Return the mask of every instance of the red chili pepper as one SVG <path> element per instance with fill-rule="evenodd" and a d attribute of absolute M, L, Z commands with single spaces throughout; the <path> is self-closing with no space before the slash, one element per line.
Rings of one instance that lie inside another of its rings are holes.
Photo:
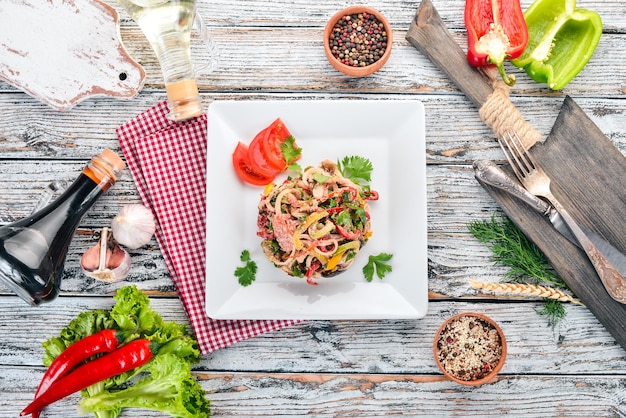
<path fill-rule="evenodd" d="M 64 376 L 80 363 L 96 354 L 103 353 L 107 353 L 115 350 L 124 339 L 122 334 L 113 330 L 105 329 L 82 339 L 67 347 L 60 355 L 56 357 L 47 370 L 42 379 L 35 394 L 35 398 L 48 389 L 55 381 Z M 33 418 L 38 418 L 40 412 L 33 413 Z"/>
<path fill-rule="evenodd" d="M 23 416 L 38 412 L 52 403 L 101 381 L 141 366 L 152 359 L 157 350 L 149 340 L 139 338 L 105 355 L 78 367 L 73 371 L 59 379 L 25 408 L 19 415 Z"/>
<path fill-rule="evenodd" d="M 516 77 L 507 75 L 504 69 L 504 60 L 518 58 L 525 49 L 528 42 L 528 31 L 519 0 L 466 0 L 464 15 L 465 24 L 468 35 L 468 50 L 467 55 L 468 61 L 472 66 L 496 65 L 501 76 L 507 85 L 513 85 Z"/>

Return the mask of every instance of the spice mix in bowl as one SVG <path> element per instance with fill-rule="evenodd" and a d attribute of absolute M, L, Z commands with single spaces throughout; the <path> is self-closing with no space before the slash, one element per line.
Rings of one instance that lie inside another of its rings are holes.
<path fill-rule="evenodd" d="M 350 6 L 334 14 L 329 20 L 325 28 L 324 37 L 324 45 L 326 57 L 333 67 L 347 75 L 358 77 L 368 76 L 383 67 L 390 55 L 392 43 L 392 32 L 388 21 L 381 13 L 374 9 L 364 6 Z"/>
<path fill-rule="evenodd" d="M 469 312 L 455 315 L 444 322 L 436 332 L 433 345 L 434 355 L 437 364 L 446 377 L 458 383 L 465 385 L 477 386 L 492 381 L 504 365 L 507 351 L 506 339 L 500 327 L 491 318 L 477 313 Z"/>

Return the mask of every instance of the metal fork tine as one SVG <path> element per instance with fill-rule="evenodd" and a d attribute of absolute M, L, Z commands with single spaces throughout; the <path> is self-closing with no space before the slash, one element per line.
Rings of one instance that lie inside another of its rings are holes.
<path fill-rule="evenodd" d="M 514 151 L 511 145 L 507 139 L 503 137 L 499 137 L 498 142 L 509 163 L 515 174 L 520 180 L 524 177 L 524 175 L 521 170 L 520 163 L 517 156 Z"/>
<path fill-rule="evenodd" d="M 520 159 L 524 161 L 525 167 L 527 167 L 527 173 L 534 169 L 537 169 L 538 167 L 531 153 L 527 149 L 524 145 L 521 139 L 515 130 L 511 133 L 509 130 L 508 135 L 520 157 Z"/>
<path fill-rule="evenodd" d="M 502 135 L 498 139 L 499 144 L 516 175 L 524 187 L 532 194 L 547 199 L 560 215 L 581 245 L 598 274 L 609 295 L 619 302 L 626 305 L 626 280 L 620 273 L 598 249 L 582 230 L 567 211 L 553 195 L 551 189 L 551 179 L 539 166 L 532 155 L 526 148 L 515 130 L 511 130 Z"/>

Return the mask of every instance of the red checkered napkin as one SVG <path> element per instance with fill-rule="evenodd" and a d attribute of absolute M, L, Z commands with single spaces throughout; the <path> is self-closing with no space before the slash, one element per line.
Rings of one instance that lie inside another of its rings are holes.
<path fill-rule="evenodd" d="M 180 123 L 170 121 L 165 117 L 169 110 L 165 101 L 147 110 L 116 130 L 124 154 L 143 204 L 151 209 L 157 219 L 157 229 L 156 236 L 172 279 L 188 315 L 202 353 L 206 354 L 250 337 L 291 325 L 298 321 L 247 321 L 213 320 L 207 316 L 205 310 L 205 215 L 206 149 L 207 119 L 205 115 Z"/>

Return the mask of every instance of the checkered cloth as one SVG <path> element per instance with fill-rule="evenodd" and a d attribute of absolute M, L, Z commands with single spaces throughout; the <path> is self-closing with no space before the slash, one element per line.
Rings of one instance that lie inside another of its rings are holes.
<path fill-rule="evenodd" d="M 180 123 L 171 122 L 165 117 L 169 112 L 166 100 L 147 110 L 116 130 L 122 149 L 143 204 L 152 210 L 157 220 L 156 236 L 171 277 L 188 315 L 202 353 L 206 354 L 245 339 L 290 325 L 297 321 L 246 321 L 215 320 L 208 318 L 205 312 L 205 213 L 206 151 L 207 119 L 205 115 Z"/>

